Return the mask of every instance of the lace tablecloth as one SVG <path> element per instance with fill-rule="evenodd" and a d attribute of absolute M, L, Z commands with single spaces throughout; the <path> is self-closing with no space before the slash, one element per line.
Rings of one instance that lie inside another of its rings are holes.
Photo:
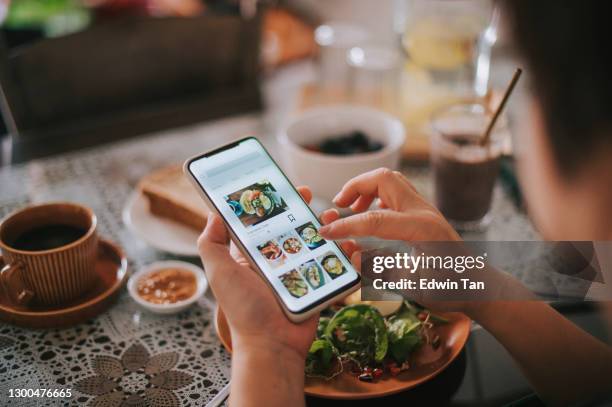
<path fill-rule="evenodd" d="M 216 338 L 213 323 L 213 311 L 204 302 L 177 316 L 158 316 L 141 310 L 124 291 L 117 303 L 98 318 L 73 328 L 58 330 L 29 330 L 0 323 L 0 405 L 63 405 L 80 404 L 115 406 L 123 399 L 131 405 L 141 405 L 144 400 L 155 406 L 202 406 L 228 382 L 230 359 Z M 185 158 L 241 135 L 259 133 L 261 124 L 258 118 L 249 116 L 118 143 L 7 168 L 0 170 L 0 218 L 18 208 L 33 203 L 57 200 L 75 201 L 91 207 L 97 215 L 100 236 L 118 242 L 126 252 L 129 262 L 129 270 L 133 271 L 152 261 L 174 257 L 156 251 L 134 237 L 122 222 L 122 209 L 138 180 L 153 169 L 169 164 L 182 162 Z M 72 399 L 8 398 L 10 389 L 71 389 Z"/>
<path fill-rule="evenodd" d="M 228 382 L 231 360 L 215 336 L 212 309 L 204 302 L 177 316 L 158 316 L 142 311 L 124 291 L 117 303 L 105 313 L 86 323 L 72 328 L 59 330 L 28 330 L 4 324 L 0 326 L 0 405 L 64 405 L 85 404 L 101 406 L 130 405 L 174 406 L 204 405 Z M 262 133 L 262 121 L 255 116 L 246 116 L 117 143 L 6 168 L 0 170 L 0 218 L 16 209 L 32 203 L 56 200 L 69 200 L 84 204 L 92 208 L 98 216 L 100 236 L 118 242 L 128 255 L 130 272 L 152 261 L 173 257 L 148 247 L 130 233 L 122 222 L 121 212 L 137 181 L 151 170 L 168 164 L 181 162 L 189 156 L 236 137 Z M 494 221 L 482 239 L 517 240 L 533 240 L 536 236 L 525 216 L 517 211 L 501 190 L 495 190 Z M 10 389 L 38 389 L 71 389 L 72 397 L 67 399 L 8 398 Z M 406 168 L 405 173 L 425 195 L 430 195 L 430 178 L 428 169 Z M 273 148 L 272 140 L 264 138 L 264 142 Z"/>

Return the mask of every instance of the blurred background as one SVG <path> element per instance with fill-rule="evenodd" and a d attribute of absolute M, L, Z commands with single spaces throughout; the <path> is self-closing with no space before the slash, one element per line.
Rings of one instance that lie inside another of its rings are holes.
<path fill-rule="evenodd" d="M 281 0 L 277 1 L 235 0 L 0 0 L 0 82 L 2 89 L 2 116 L 3 162 L 19 162 L 105 142 L 245 112 L 263 111 L 273 132 L 288 111 L 299 111 L 319 104 L 346 103 L 371 105 L 399 116 L 409 131 L 404 155 L 407 160 L 427 160 L 428 151 L 426 124 L 432 112 L 444 104 L 471 97 L 490 98 L 490 62 L 504 45 L 498 34 L 499 16 L 490 0 L 380 0 L 375 5 L 369 0 Z M 496 69 L 504 83 L 509 76 L 508 69 Z"/>

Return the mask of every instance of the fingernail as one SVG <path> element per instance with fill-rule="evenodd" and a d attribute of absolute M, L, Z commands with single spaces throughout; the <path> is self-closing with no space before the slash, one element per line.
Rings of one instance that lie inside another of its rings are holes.
<path fill-rule="evenodd" d="M 325 225 L 325 226 L 320 227 L 319 232 L 321 234 L 325 234 L 329 232 L 331 228 L 329 225 Z"/>
<path fill-rule="evenodd" d="M 332 200 L 333 203 L 336 204 L 337 204 L 337 202 L 340 198 L 340 193 L 338 193 Z"/>

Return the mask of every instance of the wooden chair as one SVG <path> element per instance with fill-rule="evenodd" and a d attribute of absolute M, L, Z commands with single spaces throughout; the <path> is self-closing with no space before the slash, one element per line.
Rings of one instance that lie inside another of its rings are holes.
<path fill-rule="evenodd" d="M 0 37 L 0 82 L 2 93 L 0 100 L 5 123 L 12 137 L 12 162 L 18 162 L 140 134 L 262 108 L 258 82 L 260 18 L 256 16 L 248 20 L 232 15 L 212 16 L 206 15 L 198 18 L 133 18 L 102 23 L 84 31 L 63 37 L 48 39 L 9 50 Z"/>

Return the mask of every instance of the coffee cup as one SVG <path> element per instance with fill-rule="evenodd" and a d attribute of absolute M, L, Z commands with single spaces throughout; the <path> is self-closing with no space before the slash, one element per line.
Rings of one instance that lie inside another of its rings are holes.
<path fill-rule="evenodd" d="M 32 302 L 41 305 L 50 306 L 63 304 L 79 297 L 90 289 L 95 277 L 95 264 L 97 259 L 98 237 L 96 232 L 97 218 L 91 209 L 74 203 L 59 202 L 31 206 L 17 211 L 7 216 L 0 224 L 0 249 L 4 265 L 0 271 L 0 286 L 11 303 L 16 306 L 25 306 Z"/>

